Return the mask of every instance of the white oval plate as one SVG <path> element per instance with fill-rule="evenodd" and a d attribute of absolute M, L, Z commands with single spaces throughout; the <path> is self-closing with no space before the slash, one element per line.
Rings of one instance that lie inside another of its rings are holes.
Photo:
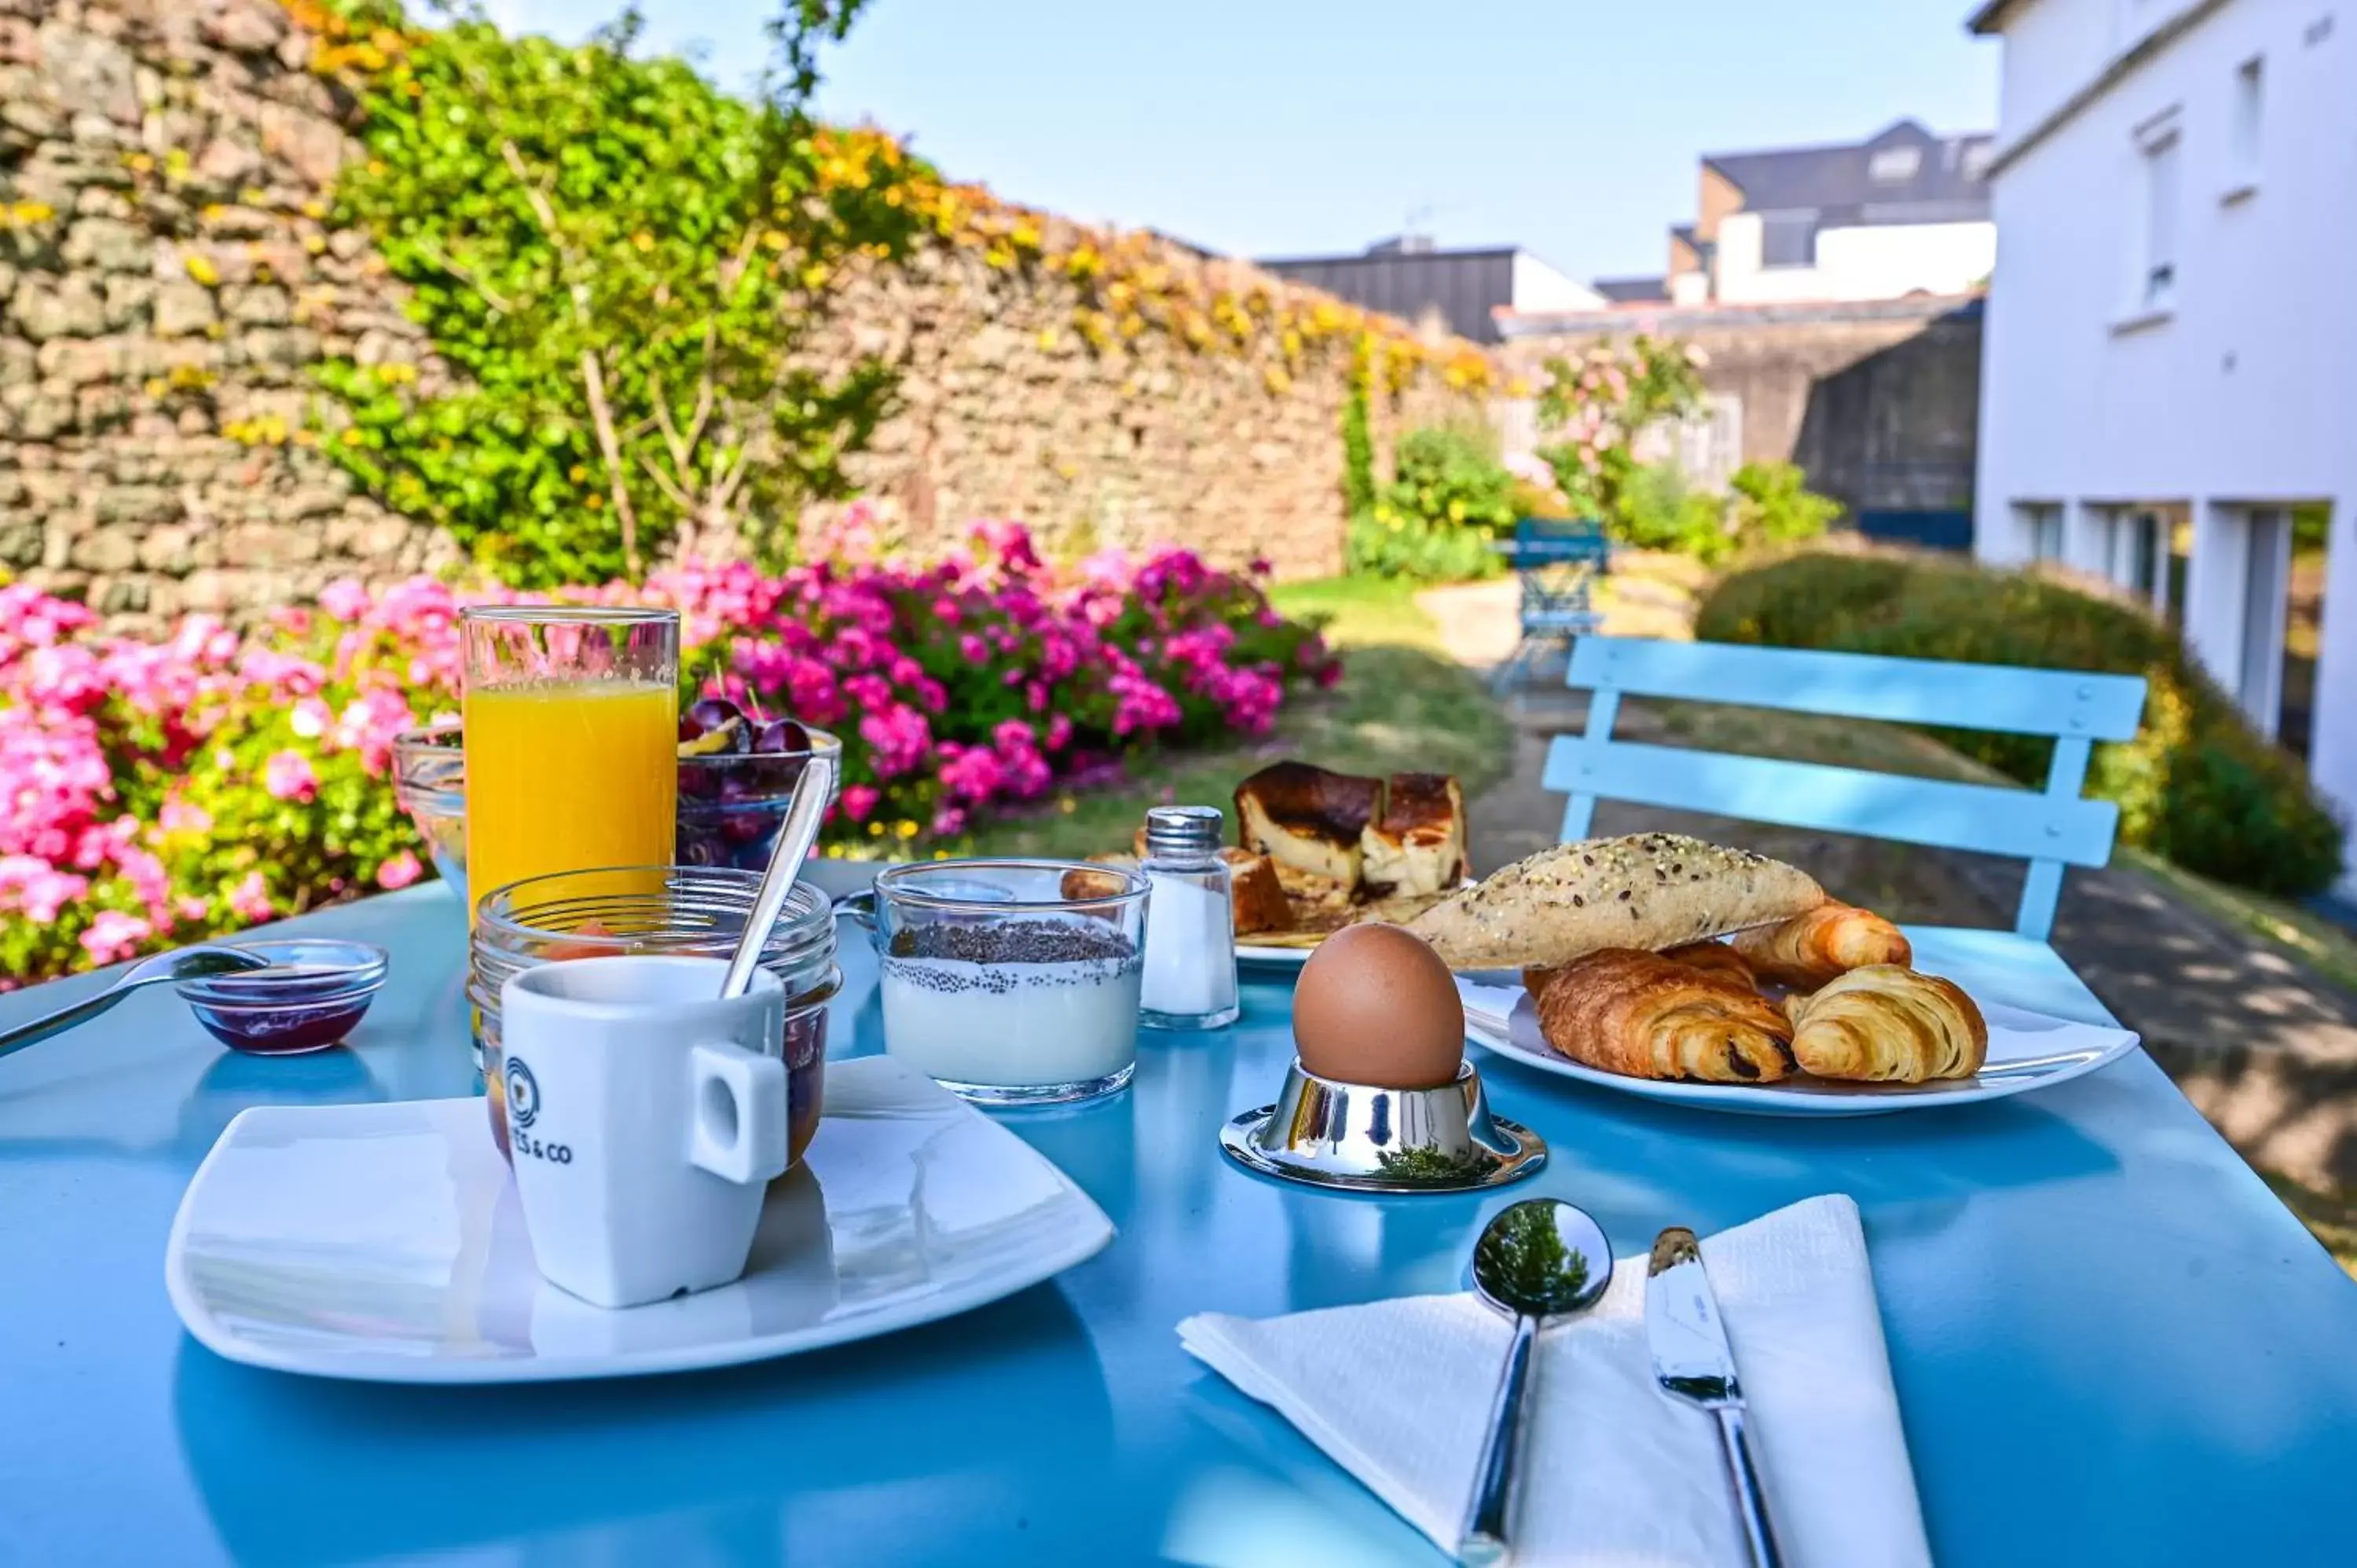
<path fill-rule="evenodd" d="M 296 1373 L 398 1383 L 489 1383 L 613 1377 L 719 1367 L 780 1357 L 897 1330 L 973 1309 L 1057 1275 L 1104 1248 L 1114 1228 L 1087 1195 L 1028 1144 L 901 1064 L 882 1057 L 829 1063 L 824 1118 L 802 1164 L 770 1186 L 746 1277 L 716 1290 L 619 1311 L 593 1307 L 539 1277 L 509 1171 L 491 1141 L 482 1099 L 248 1109 L 229 1125 L 191 1181 L 169 1234 L 165 1280 L 176 1311 L 197 1340 L 229 1359 Z"/>
<path fill-rule="evenodd" d="M 1744 1114 L 1814 1117 L 1870 1115 L 1990 1101 L 2064 1082 L 2098 1069 L 2139 1044 L 2136 1033 L 2089 1025 L 1997 1004 L 1979 1002 L 1990 1036 L 1985 1071 L 1974 1079 L 1914 1085 L 1876 1085 L 1798 1078 L 1769 1085 L 1749 1086 L 1631 1078 L 1571 1061 L 1548 1049 L 1539 1036 L 1534 1004 L 1519 985 L 1485 984 L 1460 977 L 1458 984 L 1466 1004 L 1468 1037 L 1473 1044 L 1536 1069 L 1650 1100 Z"/>

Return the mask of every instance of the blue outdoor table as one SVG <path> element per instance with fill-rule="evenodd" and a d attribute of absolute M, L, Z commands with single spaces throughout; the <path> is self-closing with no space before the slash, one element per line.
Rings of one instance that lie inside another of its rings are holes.
<path fill-rule="evenodd" d="M 1146 1035 L 1135 1088 L 1101 1105 L 1006 1118 L 1091 1193 L 1121 1230 L 1109 1250 L 1055 1282 L 952 1322 L 811 1357 L 699 1375 L 524 1388 L 398 1388 L 307 1380 L 220 1361 L 180 1330 L 161 1283 L 166 1232 L 187 1179 L 229 1119 L 246 1105 L 442 1096 L 470 1091 L 459 908 L 431 886 L 295 921 L 393 949 L 393 982 L 347 1049 L 271 1062 L 223 1053 L 167 990 L 142 993 L 91 1026 L 0 1061 L 0 1562 L 44 1565 L 369 1563 L 1435 1563 L 1440 1555 L 1285 1424 L 1183 1355 L 1173 1326 L 1201 1309 L 1260 1315 L 1459 1287 L 1471 1233 L 1503 1203 L 1543 1193 L 1577 1200 L 1632 1254 L 1673 1221 L 1710 1231 L 1821 1191 L 1847 1191 L 1862 1207 L 1912 1456 L 1937 1560 L 1944 1565 L 2347 1563 L 2357 1467 L 2357 1289 L 2140 1053 L 2072 1085 L 1983 1107 L 1835 1122 L 1753 1119 L 1651 1105 L 1479 1057 L 1497 1102 L 1550 1140 L 1553 1162 L 1535 1181 L 1483 1196 L 1367 1200 L 1273 1186 L 1226 1165 L 1213 1134 L 1230 1114 L 1271 1099 L 1289 1052 L 1287 985 L 1250 983 L 1240 1025 L 1205 1038 Z M 2028 1006 L 2072 993 L 2055 974 L 1993 972 L 1968 938 L 1921 932 L 1921 961 Z M 848 951 L 835 1054 L 879 1048 L 872 958 Z M 101 982 L 88 977 L 0 999 L 0 1023 L 21 1018 Z"/>

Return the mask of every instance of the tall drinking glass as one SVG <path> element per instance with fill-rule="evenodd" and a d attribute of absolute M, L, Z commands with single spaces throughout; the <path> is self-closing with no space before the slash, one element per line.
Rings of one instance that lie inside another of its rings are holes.
<path fill-rule="evenodd" d="M 673 610 L 565 606 L 472 607 L 462 614 L 466 662 L 463 710 L 467 850 L 470 907 L 498 888 L 526 877 L 610 867 L 655 867 L 672 862 L 674 842 L 680 621 Z"/>

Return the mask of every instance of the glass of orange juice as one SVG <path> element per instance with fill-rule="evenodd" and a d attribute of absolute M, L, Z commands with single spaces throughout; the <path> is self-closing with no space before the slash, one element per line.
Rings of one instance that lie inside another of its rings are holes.
<path fill-rule="evenodd" d="M 462 617 L 466 660 L 463 711 L 468 892 L 476 904 L 493 890 L 526 877 L 610 867 L 660 867 L 673 861 L 680 625 L 677 612 L 659 609 L 544 605 L 471 607 Z"/>

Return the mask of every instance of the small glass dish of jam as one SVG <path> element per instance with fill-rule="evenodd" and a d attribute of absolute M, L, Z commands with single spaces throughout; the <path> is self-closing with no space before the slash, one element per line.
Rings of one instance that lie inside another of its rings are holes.
<path fill-rule="evenodd" d="M 203 1026 L 227 1047 L 254 1055 L 291 1055 L 322 1049 L 339 1043 L 358 1025 L 386 976 L 390 960 L 384 949 L 371 944 L 330 940 L 279 940 L 233 944 L 269 961 L 266 969 L 217 974 L 180 983 L 176 988 Z"/>

